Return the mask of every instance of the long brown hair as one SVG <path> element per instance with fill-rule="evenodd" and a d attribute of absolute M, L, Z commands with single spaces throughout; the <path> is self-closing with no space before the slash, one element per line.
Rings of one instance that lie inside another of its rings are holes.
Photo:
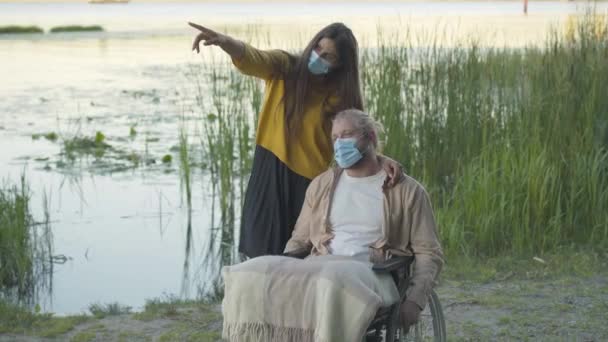
<path fill-rule="evenodd" d="M 338 111 L 350 108 L 363 109 L 358 66 L 358 43 L 351 30 L 342 23 L 332 23 L 324 28 L 315 35 L 300 56 L 294 57 L 292 66 L 285 76 L 285 88 L 284 105 L 286 124 L 286 137 L 288 138 L 298 131 L 302 123 L 302 117 L 313 86 L 313 77 L 318 77 L 311 74 L 307 67 L 310 54 L 317 46 L 320 40 L 324 38 L 332 39 L 335 45 L 339 59 L 338 65 L 335 69 L 331 69 L 323 78 L 323 85 L 334 92 L 329 93 L 323 105 L 324 115 L 328 122 Z M 330 95 L 335 95 L 338 100 L 338 104 L 330 104 L 328 100 Z"/>

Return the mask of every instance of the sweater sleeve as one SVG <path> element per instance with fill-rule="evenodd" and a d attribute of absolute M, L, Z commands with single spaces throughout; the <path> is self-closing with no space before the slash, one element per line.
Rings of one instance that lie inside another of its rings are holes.
<path fill-rule="evenodd" d="M 290 57 L 287 52 L 280 50 L 260 50 L 250 45 L 245 43 L 245 50 L 243 55 L 238 59 L 232 59 L 233 63 L 243 74 L 260 78 L 265 80 L 269 80 L 283 74 L 288 70 L 290 63 Z"/>
<path fill-rule="evenodd" d="M 409 225 L 410 237 L 410 246 L 415 257 L 413 268 L 407 292 L 407 299 L 416 303 L 422 308 L 426 307 L 427 299 L 431 290 L 434 286 L 438 275 L 443 265 L 443 254 L 438 237 L 436 225 L 430 200 L 426 191 L 422 187 L 418 187 L 415 192 L 409 207 L 408 219 L 403 223 Z"/>

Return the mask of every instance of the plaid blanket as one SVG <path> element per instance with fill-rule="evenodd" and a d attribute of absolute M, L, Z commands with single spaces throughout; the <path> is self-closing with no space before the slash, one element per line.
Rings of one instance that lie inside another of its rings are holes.
<path fill-rule="evenodd" d="M 225 291 L 222 309 L 224 317 L 223 326 L 223 338 L 233 342 L 350 342 L 362 340 L 366 330 L 380 307 L 390 305 L 399 301 L 399 293 L 390 275 L 377 275 L 371 269 L 371 263 L 358 261 L 351 258 L 331 255 L 310 257 L 303 260 L 279 256 L 265 256 L 252 259 L 237 265 L 224 267 L 222 271 L 225 284 Z"/>

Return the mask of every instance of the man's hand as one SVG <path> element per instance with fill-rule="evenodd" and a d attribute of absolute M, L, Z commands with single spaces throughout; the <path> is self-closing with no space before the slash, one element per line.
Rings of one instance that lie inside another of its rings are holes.
<path fill-rule="evenodd" d="M 412 301 L 406 300 L 401 304 L 400 311 L 400 315 L 401 323 L 405 334 L 409 331 L 410 326 L 411 326 L 418 322 L 419 316 L 422 309 L 416 303 Z"/>

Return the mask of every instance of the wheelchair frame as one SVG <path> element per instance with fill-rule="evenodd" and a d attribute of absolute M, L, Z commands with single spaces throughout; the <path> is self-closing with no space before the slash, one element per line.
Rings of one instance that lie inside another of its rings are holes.
<path fill-rule="evenodd" d="M 447 340 L 446 326 L 442 308 L 438 297 L 434 290 L 430 292 L 425 310 L 422 312 L 418 322 L 406 331 L 402 328 L 400 320 L 400 304 L 405 300 L 407 288 L 409 284 L 409 277 L 411 265 L 414 260 L 414 256 L 402 256 L 400 257 L 394 257 L 379 264 L 375 264 L 372 268 L 374 272 L 381 273 L 390 273 L 400 293 L 400 301 L 387 308 L 381 308 L 378 312 L 367 330 L 366 337 L 366 342 L 383 342 L 428 341 L 443 342 Z M 427 327 L 424 321 L 428 315 L 424 312 L 430 312 L 431 325 Z"/>

